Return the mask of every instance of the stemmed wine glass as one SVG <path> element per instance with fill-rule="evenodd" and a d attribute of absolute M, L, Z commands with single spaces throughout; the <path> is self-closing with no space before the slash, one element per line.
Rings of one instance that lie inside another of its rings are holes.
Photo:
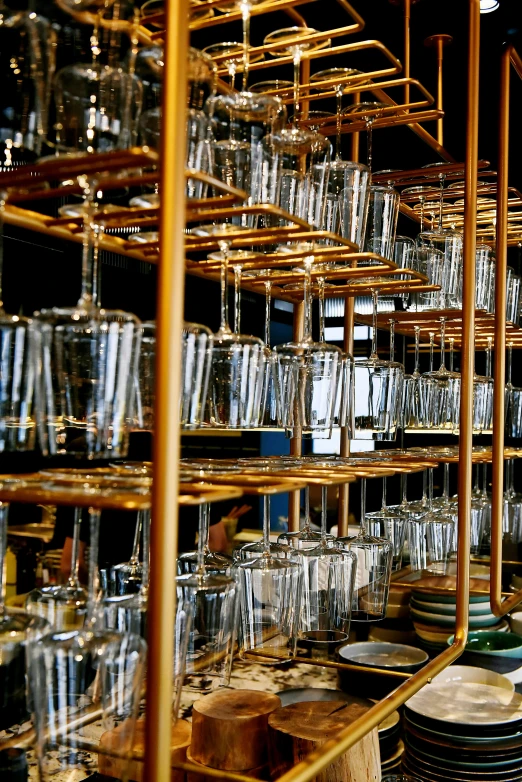
<path fill-rule="evenodd" d="M 148 529 L 150 522 L 150 510 L 143 510 L 138 512 L 132 551 L 129 561 L 112 566 L 109 571 L 110 587 L 110 595 L 127 595 L 139 593 L 142 585 L 144 565 L 140 560 L 140 547 L 142 536 L 144 540 L 150 538 L 150 533 Z M 142 550 L 142 558 L 144 559 L 146 551 Z"/>
<path fill-rule="evenodd" d="M 311 332 L 311 270 L 315 256 L 308 256 L 303 259 L 304 269 L 304 332 L 301 340 L 276 346 L 274 350 L 276 388 L 279 401 L 279 408 L 282 418 L 282 424 L 287 431 L 298 427 L 306 435 L 322 433 L 328 436 L 332 426 L 339 378 L 342 368 L 342 352 L 338 347 L 320 342 L 313 342 Z"/>
<path fill-rule="evenodd" d="M 221 326 L 214 338 L 212 353 L 210 389 L 210 412 L 212 425 L 230 428 L 250 428 L 258 426 L 261 418 L 264 380 L 265 374 L 265 346 L 261 340 L 253 336 L 237 334 L 230 329 L 228 318 L 228 297 L 227 293 L 230 244 L 233 236 L 242 227 L 229 223 L 224 224 L 200 226 L 191 230 L 195 235 L 216 237 L 221 251 Z"/>
<path fill-rule="evenodd" d="M 390 115 L 396 112 L 392 104 L 381 102 L 360 102 L 347 107 L 342 113 L 354 121 L 356 121 L 361 118 L 364 120 L 366 126 L 367 142 L 367 167 L 372 171 L 373 147 L 372 139 L 373 135 L 373 124 L 375 120 L 385 114 Z"/>
<path fill-rule="evenodd" d="M 366 506 L 366 479 L 361 477 L 361 506 L 360 529 L 358 536 L 338 539 L 340 543 L 357 556 L 357 569 L 353 601 L 352 621 L 359 621 L 368 622 L 382 620 L 386 613 L 393 558 L 393 549 L 392 542 L 386 538 L 374 537 L 368 533 Z"/>
<path fill-rule="evenodd" d="M 25 605 L 27 611 L 48 621 L 54 629 L 64 631 L 82 628 L 85 622 L 89 594 L 81 585 L 79 577 L 80 553 L 80 533 L 82 517 L 82 508 L 75 508 L 74 513 L 73 538 L 71 554 L 71 570 L 66 584 L 64 585 L 33 590 L 26 598 Z"/>
<path fill-rule="evenodd" d="M 198 547 L 197 551 L 186 552 L 179 555 L 177 562 L 178 574 L 181 575 L 195 573 L 200 566 L 200 561 L 201 555 L 200 548 L 203 552 L 203 565 L 207 573 L 227 575 L 230 575 L 230 568 L 232 564 L 232 559 L 227 555 L 217 552 L 211 552 L 209 549 L 209 527 L 210 507 L 209 503 L 202 503 L 199 508 L 198 543 Z M 211 470 L 210 473 L 214 475 L 216 471 Z"/>
<path fill-rule="evenodd" d="M 421 329 L 420 326 L 414 326 L 415 338 L 415 364 L 413 374 L 404 376 L 402 403 L 402 427 L 405 429 L 417 429 L 422 427 L 422 411 L 420 381 L 421 375 L 419 370 L 420 336 Z"/>
<path fill-rule="evenodd" d="M 355 439 L 394 440 L 399 422 L 399 402 L 402 398 L 403 366 L 394 362 L 384 361 L 379 358 L 377 351 L 377 322 L 378 290 L 374 288 L 372 292 L 373 310 L 372 351 L 369 359 L 354 362 L 355 402 Z"/>
<path fill-rule="evenodd" d="M 313 74 L 310 78 L 310 83 L 316 86 L 319 91 L 327 91 L 334 90 L 336 97 L 336 149 L 335 158 L 333 166 L 342 161 L 341 146 L 342 112 L 342 97 L 346 79 L 350 79 L 349 86 L 353 86 L 367 79 L 366 75 L 356 69 L 344 67 L 333 67 Z M 337 83 L 335 79 L 341 79 Z"/>
<path fill-rule="evenodd" d="M 421 385 L 423 396 L 423 405 L 424 427 L 453 431 L 458 427 L 460 410 L 460 374 L 446 369 L 445 362 L 445 328 L 446 318 L 440 317 L 441 327 L 440 333 L 441 355 L 441 364 L 439 370 L 424 373 L 421 378 Z"/>
<path fill-rule="evenodd" d="M 238 66 L 243 60 L 243 47 L 241 43 L 237 42 L 219 42 L 206 47 L 201 51 L 211 57 L 221 56 L 225 56 L 223 63 L 227 69 L 229 78 L 229 85 L 231 90 L 235 90 L 235 78 Z"/>
<path fill-rule="evenodd" d="M 505 423 L 507 435 L 511 437 L 518 437 L 522 436 L 522 388 L 515 387 L 512 382 L 512 361 L 513 341 L 507 341 L 507 351 L 506 374 L 507 380 L 505 388 Z"/>
<path fill-rule="evenodd" d="M 273 555 L 270 540 L 270 522 L 269 509 L 264 502 L 262 553 L 256 558 L 240 562 L 237 566 L 236 571 L 240 587 L 240 636 L 239 651 L 240 657 L 270 664 L 274 662 L 272 655 L 295 656 L 300 614 L 302 565 L 293 558 L 282 559 Z"/>

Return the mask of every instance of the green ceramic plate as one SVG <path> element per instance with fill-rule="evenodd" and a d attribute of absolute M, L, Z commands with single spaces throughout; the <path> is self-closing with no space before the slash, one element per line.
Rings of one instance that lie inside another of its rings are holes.
<path fill-rule="evenodd" d="M 436 626 L 454 628 L 455 626 L 455 617 L 441 614 L 418 611 L 412 607 L 410 612 L 413 620 L 418 622 Z M 488 613 L 480 616 L 470 616 L 469 625 L 472 628 L 487 627 L 492 626 L 498 623 L 498 617 Z"/>

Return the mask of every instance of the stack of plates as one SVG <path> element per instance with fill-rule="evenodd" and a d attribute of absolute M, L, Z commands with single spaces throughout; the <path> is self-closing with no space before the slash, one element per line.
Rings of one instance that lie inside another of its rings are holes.
<path fill-rule="evenodd" d="M 405 750 L 402 761 L 404 773 L 409 774 L 423 782 L 444 782 L 449 779 L 458 782 L 522 782 L 522 696 L 499 687 L 483 684 L 454 681 L 450 684 L 433 684 L 426 687 L 408 701 L 405 710 Z"/>
<path fill-rule="evenodd" d="M 456 619 L 456 595 L 442 594 L 432 591 L 433 587 L 446 586 L 445 582 L 450 580 L 454 582 L 454 578 L 427 577 L 415 582 L 412 588 L 410 604 L 410 612 L 416 633 L 426 651 L 437 651 L 446 646 L 449 637 L 454 634 Z M 475 631 L 484 630 L 508 630 L 507 623 L 492 614 L 488 594 L 470 596 L 469 610 L 470 614 L 469 625 L 471 630 Z M 477 580 L 478 584 L 469 583 L 471 588 L 478 588 L 482 590 L 488 586 L 486 582 Z"/>
<path fill-rule="evenodd" d="M 386 774 L 397 772 L 400 769 L 401 761 L 404 750 L 404 745 L 400 737 L 400 730 L 401 730 L 399 713 L 395 711 L 384 721 L 378 727 L 378 731 L 382 774 L 383 778 Z"/>

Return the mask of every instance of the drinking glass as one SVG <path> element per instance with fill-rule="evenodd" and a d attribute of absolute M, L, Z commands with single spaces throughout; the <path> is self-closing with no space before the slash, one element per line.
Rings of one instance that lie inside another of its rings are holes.
<path fill-rule="evenodd" d="M 55 76 L 54 91 L 57 118 L 54 126 L 55 136 L 50 140 L 59 153 L 104 152 L 136 146 L 138 137 L 138 125 L 142 104 L 142 85 L 139 79 L 121 68 L 81 63 L 62 68 Z"/>
<path fill-rule="evenodd" d="M 412 268 L 428 277 L 428 284 L 440 286 L 440 290 L 420 293 L 413 293 L 409 298 L 408 310 L 421 311 L 445 308 L 452 292 L 450 288 L 452 282 L 445 256 L 441 251 L 429 246 L 418 246 L 414 249 Z"/>
<path fill-rule="evenodd" d="M 389 260 L 393 260 L 394 246 L 400 199 L 399 193 L 391 187 L 376 185 L 372 185 L 369 189 L 368 217 L 365 238 L 365 251 L 375 253 Z"/>
<path fill-rule="evenodd" d="M 235 89 L 235 78 L 239 64 L 243 62 L 243 47 L 241 43 L 235 42 L 219 42 L 206 47 L 201 51 L 211 57 L 224 56 L 223 65 L 227 68 L 229 79 L 229 85 L 232 91 Z"/>
<path fill-rule="evenodd" d="M 508 340 L 507 347 L 506 375 L 507 379 L 505 390 L 505 420 L 506 434 L 511 437 L 522 437 L 522 388 L 514 387 L 512 383 L 512 357 L 513 343 Z"/>
<path fill-rule="evenodd" d="M 323 433 L 328 437 L 332 426 L 340 372 L 342 367 L 342 351 L 337 347 L 321 342 L 313 342 L 311 334 L 311 281 L 310 277 L 314 256 L 307 256 L 304 260 L 304 304 L 305 310 L 303 338 L 299 341 L 279 345 L 274 348 L 276 389 L 284 428 L 290 430 L 299 427 L 304 435 Z"/>
<path fill-rule="evenodd" d="M 265 544 L 263 536 L 261 540 L 243 545 L 235 549 L 233 553 L 235 565 L 241 562 L 252 561 L 257 559 L 263 555 L 265 551 Z M 269 542 L 269 552 L 271 557 L 275 559 L 288 560 L 296 561 L 296 555 L 294 549 L 280 535 L 276 543 Z M 270 497 L 267 495 L 263 495 L 263 528 L 267 525 L 270 530 Z M 269 465 L 275 469 L 281 469 L 281 464 L 275 460 Z"/>
<path fill-rule="evenodd" d="M 483 309 L 489 312 L 494 312 L 494 289 L 495 265 L 491 253 L 491 249 L 486 245 L 477 245 L 476 252 L 476 288 L 475 305 L 477 309 Z"/>
<path fill-rule="evenodd" d="M 433 471 L 431 467 L 428 471 L 429 479 L 429 487 L 426 508 L 426 513 L 411 517 L 408 521 L 408 535 L 410 555 L 410 565 L 412 571 L 423 571 L 427 570 L 442 575 L 446 573 L 455 541 L 455 514 L 448 515 L 447 507 L 438 509 L 434 506 L 433 493 Z"/>
<path fill-rule="evenodd" d="M 294 92 L 294 129 L 300 117 L 301 110 L 300 103 L 300 68 L 303 52 L 311 52 L 330 46 L 330 40 L 314 41 L 306 40 L 311 36 L 318 33 L 314 28 L 293 26 L 293 27 L 280 29 L 268 34 L 264 39 L 264 45 L 279 44 L 277 48 L 270 51 L 271 55 L 275 57 L 293 56 Z"/>
<path fill-rule="evenodd" d="M 510 323 L 517 325 L 519 324 L 520 309 L 521 276 L 515 274 L 513 269 L 508 267 L 507 271 L 506 290 L 506 320 Z"/>
<path fill-rule="evenodd" d="M 26 675 L 26 665 L 32 648 L 50 627 L 46 621 L 27 612 L 5 607 L 6 574 L 7 528 L 8 504 L 2 503 L 0 507 L 0 731 L 9 731 L 0 737 L 0 751 L 4 740 L 11 738 L 10 728 L 28 718 L 28 705 Z"/>
<path fill-rule="evenodd" d="M 439 370 L 424 373 L 421 378 L 422 407 L 423 411 L 423 424 L 425 428 L 455 431 L 459 424 L 460 408 L 460 374 L 446 369 L 445 362 L 445 318 L 440 318 L 441 326 L 440 340 L 441 344 L 441 364 Z"/>
<path fill-rule="evenodd" d="M 421 330 L 419 326 L 414 326 L 415 336 L 415 364 L 413 373 L 410 375 L 405 375 L 403 383 L 402 410 L 402 429 L 417 429 L 422 427 L 422 400 L 420 382 L 421 375 L 419 370 L 420 334 Z"/>
<path fill-rule="evenodd" d="M 36 751 L 39 774 L 42 782 L 51 782 L 60 773 L 70 780 L 92 773 L 92 759 L 90 753 L 96 753 L 104 747 L 104 739 L 110 741 L 110 737 L 103 733 L 98 741 L 98 734 L 87 728 L 98 716 L 105 731 L 117 731 L 119 763 L 124 767 L 132 756 L 133 735 L 141 696 L 141 687 L 146 655 L 146 645 L 144 639 L 130 634 L 122 635 L 108 632 L 76 631 L 50 633 L 33 646 L 29 661 L 29 672 L 34 700 L 34 721 L 36 732 Z M 122 775 L 125 779 L 127 771 L 123 769 Z"/>
<path fill-rule="evenodd" d="M 209 548 L 209 527 L 210 505 L 207 503 L 202 503 L 199 508 L 198 551 L 185 552 L 179 555 L 177 563 L 178 575 L 184 575 L 197 572 L 200 562 L 200 544 L 203 550 L 203 565 L 206 573 L 227 575 L 230 575 L 230 570 L 232 563 L 232 558 L 219 552 L 211 552 Z M 210 474 L 216 474 L 213 470 Z"/>
<path fill-rule="evenodd" d="M 140 347 L 137 363 L 137 371 L 134 381 L 135 388 L 134 409 L 129 425 L 132 430 L 153 432 L 154 428 L 155 371 L 156 343 L 156 326 L 154 321 L 142 323 L 138 330 Z"/>
<path fill-rule="evenodd" d="M 444 286 L 444 308 L 461 308 L 462 304 L 462 255 L 463 241 L 462 234 L 455 230 L 443 228 L 435 228 L 419 233 L 416 239 L 416 244 L 418 249 L 427 247 L 442 252 L 444 256 L 445 281 Z"/>
<path fill-rule="evenodd" d="M 225 224 L 202 226 L 193 229 L 193 233 L 200 236 L 216 236 L 221 252 L 221 325 L 213 340 L 210 382 L 210 416 L 212 426 L 230 428 L 250 428 L 258 426 L 262 415 L 262 405 L 265 374 L 265 346 L 261 340 L 253 336 L 237 334 L 231 331 L 228 321 L 228 298 L 227 294 L 229 257 L 231 238 L 241 228 L 237 225 L 226 223 Z"/>
<path fill-rule="evenodd" d="M 326 205 L 326 196 L 331 152 L 331 144 L 325 137 L 318 133 L 295 127 L 281 131 L 274 140 L 274 145 L 282 158 L 279 206 L 291 214 L 306 220 L 317 229 L 323 228 Z"/>
<path fill-rule="evenodd" d="M 114 596 L 118 595 L 120 596 L 138 593 L 141 591 L 143 573 L 143 569 L 140 559 L 140 546 L 142 534 L 145 535 L 145 527 L 150 524 L 150 510 L 138 511 L 131 556 L 128 562 L 120 563 L 111 567 L 109 572 L 110 594 Z"/>
<path fill-rule="evenodd" d="M 303 568 L 300 627 L 300 638 L 312 641 L 317 640 L 317 634 L 332 631 L 344 634 L 344 640 L 348 640 L 357 559 L 354 553 L 340 546 L 328 536 L 326 531 L 327 511 L 327 487 L 322 485 L 321 528 L 319 542 L 312 548 L 303 545 L 299 549 L 299 560 Z"/>
<path fill-rule="evenodd" d="M 357 558 L 357 568 L 354 591 L 352 613 L 352 621 L 361 622 L 370 622 L 377 621 L 385 617 L 387 607 L 393 556 L 393 547 L 390 540 L 370 535 L 368 531 L 366 509 L 366 478 L 361 478 L 361 506 L 360 531 L 356 537 L 339 538 L 339 543 L 355 554 Z"/>
<path fill-rule="evenodd" d="M 327 195 L 324 229 L 341 235 L 356 244 L 359 249 L 363 247 L 366 229 L 368 209 L 370 173 L 368 168 L 361 164 L 336 160 L 331 164 L 328 176 Z"/>
<path fill-rule="evenodd" d="M 369 359 L 354 362 L 355 410 L 355 439 L 394 440 L 399 422 L 399 414 L 404 370 L 403 366 L 394 362 L 380 360 L 377 351 L 377 319 L 378 291 L 373 289 L 373 318 L 372 351 Z"/>
<path fill-rule="evenodd" d="M 344 67 L 333 67 L 313 74 L 310 78 L 310 84 L 315 85 L 316 89 L 320 91 L 327 91 L 334 90 L 336 97 L 336 148 L 335 161 L 334 165 L 342 160 L 341 149 L 342 107 L 342 103 L 343 89 L 349 78 L 349 86 L 353 86 L 356 84 L 366 80 L 366 75 L 355 69 Z"/>
<path fill-rule="evenodd" d="M 373 149 L 373 124 L 376 119 L 386 114 L 389 116 L 395 114 L 396 110 L 391 103 L 380 102 L 364 102 L 354 104 L 346 108 L 342 113 L 346 115 L 353 121 L 364 120 L 366 126 L 367 144 L 367 167 L 372 171 Z"/>
<path fill-rule="evenodd" d="M 199 324 L 184 322 L 182 336 L 182 378 L 180 404 L 180 423 L 184 429 L 198 428 L 204 420 L 209 385 L 212 360 L 213 336 L 209 329 Z"/>
<path fill-rule="evenodd" d="M 277 558 L 271 553 L 270 539 L 269 514 L 265 511 L 263 521 L 263 552 L 258 558 L 238 563 L 236 571 L 240 586 L 240 627 L 239 654 L 241 658 L 252 659 L 260 663 L 273 664 L 274 660 L 270 655 L 277 655 L 290 658 L 295 656 L 300 614 L 300 605 L 302 570 L 302 565 L 294 560 Z"/>
<path fill-rule="evenodd" d="M 246 92 L 209 98 L 206 109 L 210 118 L 212 172 L 217 179 L 247 192 L 249 205 L 264 203 L 276 204 L 279 198 L 280 176 L 282 160 L 277 137 L 286 120 L 286 109 L 279 98 Z M 245 225 L 252 224 L 255 219 L 254 214 L 233 219 Z"/>
<path fill-rule="evenodd" d="M 46 620 L 55 630 L 66 631 L 82 628 L 86 618 L 88 598 L 88 592 L 81 585 L 79 578 L 80 554 L 80 533 L 82 517 L 82 508 L 75 508 L 74 515 L 73 538 L 71 557 L 71 569 L 68 580 L 66 585 L 46 587 L 34 590 L 26 597 L 25 606 L 27 611 Z"/>

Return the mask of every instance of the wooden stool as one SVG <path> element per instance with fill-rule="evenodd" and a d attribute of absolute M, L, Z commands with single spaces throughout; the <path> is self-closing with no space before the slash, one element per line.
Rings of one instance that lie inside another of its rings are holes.
<path fill-rule="evenodd" d="M 116 779 L 127 778 L 136 782 L 144 782 L 144 768 L 145 722 L 141 718 L 136 724 L 133 746 L 133 757 L 130 761 L 113 757 L 100 753 L 98 757 L 98 769 L 99 773 Z M 171 762 L 185 762 L 191 738 L 191 724 L 183 720 L 179 720 L 172 726 L 171 741 Z M 100 745 L 100 750 L 119 752 L 122 732 L 125 728 L 124 723 L 111 730 L 106 732 L 101 736 Z M 185 782 L 185 772 L 178 769 L 171 769 L 171 782 Z M 124 777 L 124 772 L 128 762 L 128 777 Z"/>
<path fill-rule="evenodd" d="M 225 770 L 238 771 L 257 768 L 265 765 L 268 757 L 268 716 L 282 705 L 278 696 L 258 691 L 225 689 L 216 691 L 193 703 L 192 724 L 192 739 L 190 749 L 190 754 L 194 761 L 208 767 Z"/>
<path fill-rule="evenodd" d="M 272 778 L 277 778 L 298 763 L 311 752 L 316 750 L 368 710 L 360 704 L 350 704 L 345 702 L 319 701 L 291 704 L 279 709 L 269 717 L 269 761 Z M 381 778 L 378 732 L 376 728 L 315 777 L 315 782 L 378 782 Z"/>

